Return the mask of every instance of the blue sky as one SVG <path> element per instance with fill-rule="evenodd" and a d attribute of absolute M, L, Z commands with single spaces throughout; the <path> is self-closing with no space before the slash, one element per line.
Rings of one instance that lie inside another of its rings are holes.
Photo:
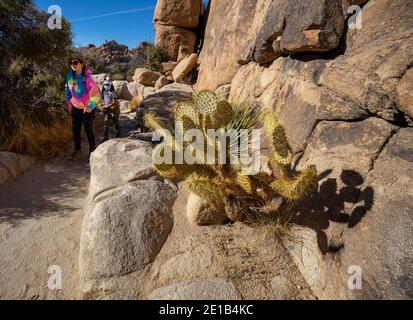
<path fill-rule="evenodd" d="M 92 43 L 99 45 L 106 40 L 115 40 L 119 43 L 127 45 L 131 48 L 137 47 L 140 42 L 145 41 L 154 42 L 155 35 L 152 20 L 157 0 L 62 0 L 34 0 L 37 7 L 46 11 L 49 6 L 54 5 L 59 5 L 62 9 L 63 16 L 72 23 L 72 29 L 75 37 L 74 42 L 76 46 L 81 45 L 83 46 Z M 97 18 L 96 16 L 104 15 L 113 13 L 113 15 Z M 131 11 L 127 13 L 120 12 Z"/>

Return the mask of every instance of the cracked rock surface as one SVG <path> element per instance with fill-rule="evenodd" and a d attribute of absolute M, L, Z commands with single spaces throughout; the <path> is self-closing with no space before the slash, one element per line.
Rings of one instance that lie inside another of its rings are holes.
<path fill-rule="evenodd" d="M 413 258 L 411 241 L 413 217 L 411 198 L 413 182 L 411 176 L 413 143 L 411 139 L 413 120 L 411 113 L 413 102 L 411 95 L 413 55 L 413 2 L 406 0 L 341 1 L 342 13 L 335 5 L 338 1 L 320 2 L 320 6 L 310 6 L 318 1 L 258 1 L 249 14 L 232 15 L 233 23 L 247 23 L 253 36 L 247 37 L 240 32 L 236 41 L 237 47 L 227 55 L 218 54 L 221 39 L 208 39 L 208 34 L 226 27 L 215 25 L 213 17 L 207 27 L 204 51 L 201 56 L 199 87 L 214 89 L 217 84 L 207 75 L 214 75 L 223 63 L 232 68 L 225 79 L 218 78 L 218 85 L 231 84 L 229 100 L 234 103 L 242 102 L 268 110 L 274 110 L 285 128 L 288 140 L 296 157 L 296 169 L 315 164 L 319 171 L 319 187 L 310 198 L 297 206 L 294 212 L 297 226 L 293 233 L 299 241 L 286 241 L 285 245 L 315 295 L 319 298 L 361 299 L 378 298 L 411 298 L 413 290 L 411 262 Z M 362 28 L 341 28 L 342 18 L 349 18 L 348 8 L 352 5 L 361 5 Z M 348 290 L 348 268 L 355 265 L 362 267 L 364 284 L 361 290 Z M 340 36 L 340 44 L 334 38 L 317 38 L 327 40 L 324 52 L 307 43 L 328 32 Z M 288 14 L 288 8 L 305 4 L 309 6 L 300 11 L 306 17 L 298 23 L 294 14 Z M 325 12 L 335 19 L 320 19 Z M 224 12 L 232 5 L 221 3 Z M 227 37 L 237 37 L 229 33 Z"/>

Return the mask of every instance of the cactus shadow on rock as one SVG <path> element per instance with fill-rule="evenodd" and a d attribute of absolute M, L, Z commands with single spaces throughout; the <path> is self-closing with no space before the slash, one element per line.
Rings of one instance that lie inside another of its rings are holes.
<path fill-rule="evenodd" d="M 340 175 L 340 179 L 343 185 L 340 189 L 336 178 L 327 178 L 333 170 L 326 170 L 319 175 L 318 181 L 324 181 L 319 185 L 318 190 L 314 190 L 307 198 L 297 204 L 293 210 L 294 215 L 293 220 L 295 224 L 313 229 L 317 234 L 317 240 L 320 251 L 324 254 L 331 252 L 337 252 L 343 248 L 346 243 L 339 243 L 332 241 L 328 237 L 327 231 L 333 223 L 342 225 L 343 229 L 351 229 L 358 225 L 373 206 L 374 202 L 374 190 L 371 186 L 363 187 L 364 179 L 359 173 L 353 170 L 343 170 Z"/>

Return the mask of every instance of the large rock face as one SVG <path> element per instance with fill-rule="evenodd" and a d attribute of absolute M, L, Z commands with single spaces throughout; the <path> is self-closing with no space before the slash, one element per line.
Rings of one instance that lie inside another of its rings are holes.
<path fill-rule="evenodd" d="M 304 203 L 298 211 L 300 215 L 296 221 L 307 228 L 294 228 L 292 237 L 299 241 L 287 241 L 286 245 L 307 281 L 320 298 L 353 299 L 381 299 L 386 298 L 401 299 L 412 298 L 412 283 L 408 276 L 412 274 L 412 251 L 413 221 L 412 217 L 413 155 L 413 128 L 404 128 L 398 130 L 387 143 L 383 141 L 389 133 L 382 133 L 381 141 L 362 142 L 358 148 L 362 147 L 367 158 L 360 154 L 352 160 L 353 154 L 344 154 L 342 159 L 337 160 L 329 166 L 334 168 L 329 175 L 321 179 L 318 193 Z M 362 273 L 362 288 L 355 290 L 348 287 L 349 269 L 360 266 Z M 314 155 L 319 154 L 319 161 L 324 154 L 320 145 L 308 152 Z M 321 163 L 315 160 L 306 159 L 306 163 Z M 315 140 L 321 139 L 319 134 L 315 134 Z M 329 158 L 321 160 L 327 165 Z M 342 140 L 342 151 L 346 147 Z M 333 145 L 327 146 L 332 151 Z M 357 166 L 356 161 L 362 163 Z"/>
<path fill-rule="evenodd" d="M 180 49 L 184 48 L 186 53 L 189 54 L 194 53 L 196 45 L 197 39 L 196 29 L 200 21 L 201 9 L 203 5 L 201 0 L 159 0 L 155 10 L 154 19 L 156 34 L 156 45 L 165 49 L 172 60 L 177 61 Z"/>
<path fill-rule="evenodd" d="M 185 47 L 188 53 L 192 53 L 195 52 L 197 38 L 194 32 L 180 27 L 157 24 L 155 25 L 156 37 L 156 45 L 163 48 L 168 54 L 171 59 L 177 61 L 180 47 Z"/>
<path fill-rule="evenodd" d="M 239 68 L 238 62 L 249 46 L 250 40 L 258 29 L 258 25 L 254 24 L 254 18 L 259 21 L 266 4 L 266 0 L 242 0 L 238 1 L 213 1 L 210 3 L 209 14 L 206 27 L 203 48 L 200 55 L 200 67 L 198 81 L 198 89 L 202 90 L 207 89 L 214 90 L 220 86 L 230 83 Z"/>
<path fill-rule="evenodd" d="M 267 63 L 272 61 L 284 53 L 289 53 L 315 51 L 328 51 L 337 48 L 344 31 L 344 21 L 343 10 L 341 4 L 341 0 L 311 0 L 307 1 L 293 0 L 288 1 L 284 0 L 273 0 L 269 6 L 263 19 L 262 27 L 256 37 L 252 45 L 248 55 L 243 58 L 247 61 L 253 60 L 262 63 Z"/>
<path fill-rule="evenodd" d="M 348 6 L 352 4 L 360 4 L 367 1 L 327 0 L 242 0 L 238 1 L 211 1 L 204 42 L 200 57 L 200 72 L 198 83 L 199 89 L 215 89 L 230 82 L 239 68 L 240 64 L 245 64 L 251 61 L 255 61 L 261 64 L 266 64 L 270 63 L 283 54 L 291 54 L 305 52 L 324 52 L 336 49 L 339 45 L 344 33 Z"/>
<path fill-rule="evenodd" d="M 148 263 L 152 262 L 162 247 L 172 228 L 171 208 L 177 192 L 162 182 L 152 181 L 136 181 L 116 190 L 109 194 L 95 199 L 92 209 L 84 221 L 82 240 L 83 244 L 81 257 L 82 273 L 84 279 L 91 278 L 123 276 L 144 268 Z"/>
<path fill-rule="evenodd" d="M 352 265 L 359 265 L 364 273 L 363 290 L 350 292 L 349 297 L 354 298 L 366 298 L 375 297 L 379 298 L 390 297 L 403 299 L 408 298 L 413 298 L 413 285 L 411 277 L 413 273 L 413 256 L 412 252 L 413 238 L 413 128 L 402 128 L 392 137 L 375 162 L 373 168 L 366 177 L 365 182 L 362 187 L 363 192 L 360 198 L 364 200 L 364 205 L 371 205 L 371 209 L 363 219 L 362 223 L 356 224 L 366 210 L 357 206 L 353 211 L 349 226 L 354 228 L 343 234 L 343 243 L 347 244 L 340 256 L 343 266 Z M 368 204 L 367 190 L 374 190 L 374 201 Z"/>
<path fill-rule="evenodd" d="M 406 114 L 412 118 L 413 118 L 413 69 L 409 69 L 403 77 L 399 83 L 397 89 L 398 101 L 400 105 L 401 110 L 405 112 Z"/>
<path fill-rule="evenodd" d="M 200 14 L 201 10 L 202 0 L 159 0 L 156 7 L 154 17 L 154 22 L 167 25 L 172 25 L 183 28 L 192 29 L 196 28 L 198 26 Z"/>
<path fill-rule="evenodd" d="M 100 146 L 93 154 L 91 158 L 91 182 L 89 194 L 89 202 L 83 224 L 81 237 L 80 256 L 81 287 L 85 297 L 95 297 L 105 290 L 106 285 L 116 279 L 141 271 L 156 258 L 172 229 L 173 222 L 172 213 L 172 207 L 177 195 L 176 189 L 168 185 L 157 175 L 152 167 L 152 146 L 147 143 L 126 139 L 114 139 Z M 120 288 L 128 287 L 123 283 Z"/>
<path fill-rule="evenodd" d="M 141 112 L 145 113 L 150 112 L 155 114 L 162 121 L 166 124 L 173 120 L 173 110 L 177 103 L 187 101 L 191 99 L 193 92 L 193 88 L 189 85 L 173 83 L 165 86 L 161 89 L 145 97 L 141 104 L 139 109 L 142 109 L 137 113 L 137 117 L 141 116 Z"/>
<path fill-rule="evenodd" d="M 302 227 L 293 230 L 293 238 L 299 242 L 287 242 L 286 246 L 314 293 L 320 298 L 358 299 L 381 298 L 411 298 L 413 287 L 410 278 L 413 255 L 411 249 L 413 214 L 410 197 L 412 185 L 412 128 L 411 64 L 413 60 L 413 2 L 405 0 L 371 0 L 367 1 L 343 1 L 341 14 L 336 6 L 336 1 L 314 1 L 321 5 L 308 7 L 296 11 L 304 14 L 304 20 L 297 20 L 294 13 L 287 14 L 285 25 L 277 23 L 277 14 L 263 15 L 265 21 L 251 45 L 252 50 L 247 50 L 235 76 L 231 78 L 230 101 L 247 103 L 275 111 L 286 130 L 287 137 L 296 156 L 296 168 L 315 164 L 320 172 L 318 191 L 294 209 L 296 223 Z M 342 45 L 332 53 L 308 52 L 325 50 L 310 46 L 306 42 L 317 38 L 299 38 L 308 31 L 321 30 L 318 34 L 338 35 L 337 31 L 341 30 L 342 18 L 348 16 L 347 9 L 351 4 L 365 4 L 361 12 L 362 29 L 349 29 L 340 37 L 324 37 L 327 51 L 338 45 L 336 40 L 341 38 Z M 350 290 L 348 286 L 349 269 L 361 266 L 363 283 L 361 290 Z M 286 11 L 276 11 L 281 15 L 304 1 L 270 1 L 264 11 L 269 13 L 273 6 L 285 4 Z M 275 55 L 272 32 L 281 27 L 277 34 L 280 52 Z M 210 69 L 209 74 L 214 75 L 218 70 L 203 60 L 200 68 Z M 281 53 L 295 53 L 295 55 L 279 57 Z M 213 55 L 211 62 L 222 57 Z M 304 26 L 310 22 L 315 24 L 308 28 Z M 201 84 L 208 82 L 201 78 Z M 326 12 L 331 13 L 321 19 Z"/>

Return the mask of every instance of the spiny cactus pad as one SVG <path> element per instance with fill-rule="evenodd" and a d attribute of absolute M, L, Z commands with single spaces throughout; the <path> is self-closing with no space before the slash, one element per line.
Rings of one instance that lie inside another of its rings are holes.
<path fill-rule="evenodd" d="M 207 120 L 206 122 L 207 128 L 211 128 L 216 129 L 225 128 L 233 118 L 234 114 L 231 104 L 225 101 L 220 101 L 217 105 L 217 110 L 211 114 L 207 115 Z"/>
<path fill-rule="evenodd" d="M 200 125 L 199 124 L 199 118 L 197 109 L 195 104 L 187 102 L 183 103 L 181 103 L 176 106 L 174 114 L 175 116 L 175 121 L 184 121 L 185 118 L 189 118 L 194 124 L 196 126 Z"/>
<path fill-rule="evenodd" d="M 240 172 L 238 172 L 236 177 L 236 181 L 239 186 L 246 192 L 249 194 L 252 194 L 253 192 L 253 186 L 251 181 L 249 177 L 244 175 Z"/>
<path fill-rule="evenodd" d="M 317 184 L 317 171 L 315 166 L 311 166 L 297 175 L 296 177 L 292 178 L 285 178 L 276 180 L 270 185 L 272 189 L 280 195 L 289 200 L 299 200 L 305 197 L 308 192 Z"/>
<path fill-rule="evenodd" d="M 152 113 L 146 113 L 144 117 L 145 121 L 145 125 L 149 128 L 155 131 L 158 130 L 163 129 L 163 127 L 161 123 L 157 117 Z"/>
<path fill-rule="evenodd" d="M 223 182 L 217 178 L 213 179 L 205 177 L 201 177 L 197 175 L 194 175 L 189 177 L 186 181 L 188 188 L 197 195 L 204 199 L 208 201 L 211 206 L 218 208 L 222 203 L 222 201 L 224 186 Z"/>
<path fill-rule="evenodd" d="M 209 91 L 202 91 L 194 95 L 194 100 L 197 108 L 202 115 L 208 115 L 213 113 L 217 111 L 217 108 L 219 100 L 217 95 L 213 92 Z"/>
<path fill-rule="evenodd" d="M 264 116 L 264 127 L 271 141 L 272 149 L 273 152 L 271 157 L 271 161 L 278 165 L 285 166 L 290 165 L 292 161 L 293 155 L 286 136 L 284 128 L 280 124 L 274 112 L 267 112 Z"/>

